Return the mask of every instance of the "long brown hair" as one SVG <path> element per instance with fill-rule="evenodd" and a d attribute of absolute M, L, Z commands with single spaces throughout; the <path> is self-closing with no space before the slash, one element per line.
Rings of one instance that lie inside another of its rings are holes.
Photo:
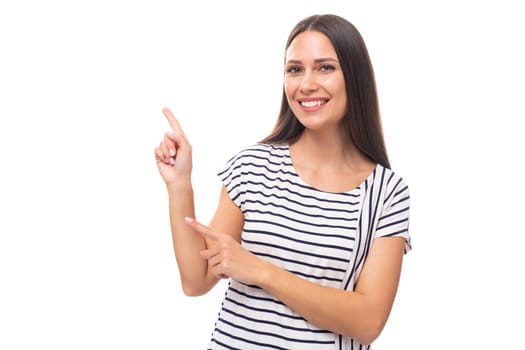
<path fill-rule="evenodd" d="M 321 32 L 328 37 L 332 44 L 338 57 L 342 69 L 345 82 L 348 105 L 342 124 L 352 142 L 358 150 L 373 161 L 390 169 L 390 165 L 383 136 L 375 78 L 373 68 L 365 43 L 361 35 L 354 25 L 345 19 L 336 15 L 315 15 L 306 18 L 299 22 L 293 29 L 288 38 L 285 49 L 287 49 L 298 34 L 310 30 Z M 299 122 L 290 108 L 283 87 L 283 93 L 280 111 L 274 131 L 260 142 L 264 143 L 277 144 L 287 142 L 291 144 L 297 140 L 304 130 L 304 126 Z"/>

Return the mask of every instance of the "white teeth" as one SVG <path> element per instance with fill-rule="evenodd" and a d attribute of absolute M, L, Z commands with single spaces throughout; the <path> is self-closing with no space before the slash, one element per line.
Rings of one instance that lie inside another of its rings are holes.
<path fill-rule="evenodd" d="M 323 100 L 318 100 L 316 101 L 301 101 L 300 104 L 305 107 L 316 107 L 321 105 L 325 103 L 325 101 Z"/>

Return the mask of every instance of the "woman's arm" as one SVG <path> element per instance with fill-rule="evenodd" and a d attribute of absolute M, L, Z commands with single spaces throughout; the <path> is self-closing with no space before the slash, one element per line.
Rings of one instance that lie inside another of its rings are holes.
<path fill-rule="evenodd" d="M 165 108 L 163 111 L 172 129 L 164 138 L 155 150 L 155 156 L 159 172 L 166 184 L 169 203 L 169 213 L 174 251 L 176 258 L 183 290 L 186 295 L 194 296 L 203 294 L 210 290 L 216 283 L 218 279 L 212 274 L 208 272 L 208 263 L 198 254 L 206 248 L 208 244 L 203 236 L 196 234 L 194 230 L 186 225 L 183 218 L 195 216 L 193 187 L 191 181 L 192 161 L 191 146 L 178 122 L 169 109 Z M 239 241 L 242 227 L 242 215 L 239 208 L 230 200 L 224 188 L 216 213 L 209 226 L 228 232 L 236 233 Z"/>
<path fill-rule="evenodd" d="M 231 236 L 203 225 L 192 219 L 187 219 L 188 224 L 203 235 L 214 242 L 201 255 L 207 260 L 211 272 L 216 276 L 227 276 L 244 283 L 258 285 L 284 303 L 307 320 L 321 328 L 351 337 L 363 344 L 369 344 L 380 334 L 389 316 L 395 296 L 400 276 L 405 242 L 404 238 L 396 237 L 377 238 L 373 242 L 366 261 L 361 272 L 355 291 L 347 291 L 324 286 L 310 282 L 257 257 L 240 246 Z"/>
<path fill-rule="evenodd" d="M 396 293 L 400 276 L 404 249 L 404 239 L 396 237 L 375 238 L 360 275 L 355 292 L 326 287 L 308 281 L 275 266 L 269 266 L 267 271 L 261 278 L 259 285 L 306 319 L 321 328 L 331 330 L 332 332 L 349 336 L 364 344 L 369 344 L 378 337 L 386 323 L 392 307 Z"/>
<path fill-rule="evenodd" d="M 184 293 L 189 296 L 198 296 L 207 293 L 218 281 L 221 276 L 215 276 L 208 268 L 207 261 L 201 257 L 200 252 L 204 250 L 209 246 L 214 244 L 213 239 L 205 238 L 190 228 L 184 221 L 184 217 L 193 217 L 193 194 L 190 187 L 183 187 L 174 191 L 175 195 L 170 195 L 170 219 L 172 230 L 173 244 L 181 278 L 182 286 Z M 228 232 L 236 242 L 240 242 L 240 238 L 243 225 L 243 217 L 239 208 L 232 202 L 223 185 L 217 209 L 209 225 L 209 226 L 215 230 L 223 232 Z"/>
<path fill-rule="evenodd" d="M 166 185 L 169 204 L 169 213 L 174 250 L 179 270 L 183 291 L 187 294 L 192 294 L 201 286 L 206 275 L 206 265 L 199 259 L 198 252 L 206 246 L 203 237 L 198 237 L 184 223 L 183 218 L 188 215 L 195 215 L 193 190 L 191 181 L 192 163 L 192 148 L 177 120 L 168 108 L 164 108 L 163 112 L 170 125 L 172 130 L 166 134 L 155 151 L 155 156 L 159 172 Z"/>

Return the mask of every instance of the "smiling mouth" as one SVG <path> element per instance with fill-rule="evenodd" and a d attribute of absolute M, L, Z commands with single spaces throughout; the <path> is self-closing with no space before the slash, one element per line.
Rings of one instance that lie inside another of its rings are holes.
<path fill-rule="evenodd" d="M 309 108 L 317 107 L 325 104 L 329 101 L 327 100 L 314 100 L 312 101 L 299 101 L 299 102 L 302 107 Z"/>

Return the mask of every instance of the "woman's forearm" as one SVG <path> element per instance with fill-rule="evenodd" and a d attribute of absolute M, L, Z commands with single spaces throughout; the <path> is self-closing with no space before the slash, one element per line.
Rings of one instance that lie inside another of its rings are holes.
<path fill-rule="evenodd" d="M 184 221 L 184 217 L 195 217 L 194 197 L 191 179 L 189 178 L 179 179 L 175 182 L 167 186 L 169 201 L 169 212 L 172 236 L 174 251 L 180 275 L 182 287 L 185 294 L 191 296 L 201 295 L 207 292 L 214 283 L 213 279 L 208 276 L 207 269 L 207 262 L 199 255 L 200 251 L 206 249 L 206 243 L 203 237 L 192 230 Z"/>
<path fill-rule="evenodd" d="M 277 298 L 293 310 L 318 327 L 340 334 L 350 336 L 363 344 L 370 344 L 381 332 L 387 321 L 395 296 L 399 280 L 403 255 L 404 239 L 397 237 L 376 239 L 373 245 L 361 274 L 355 291 L 349 291 L 327 287 L 308 281 L 274 265 L 268 264 L 261 273 L 258 285 Z"/>
<path fill-rule="evenodd" d="M 375 321 L 372 305 L 367 305 L 367 298 L 357 293 L 323 286 L 307 281 L 284 270 L 275 268 L 267 282 L 260 286 L 310 322 L 321 328 L 326 329 L 338 334 L 350 335 L 364 344 L 370 343 L 377 333 L 378 335 L 379 322 Z"/>

